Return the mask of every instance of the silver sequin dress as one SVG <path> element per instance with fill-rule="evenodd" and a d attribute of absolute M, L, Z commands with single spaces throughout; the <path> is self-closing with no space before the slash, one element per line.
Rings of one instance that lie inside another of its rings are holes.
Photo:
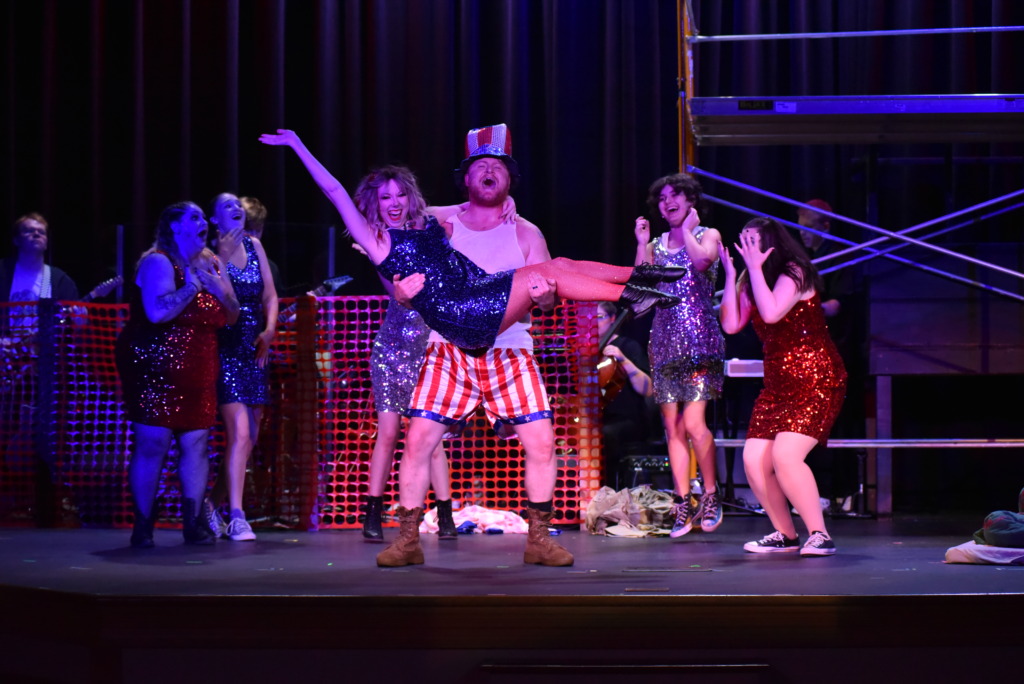
<path fill-rule="evenodd" d="M 383 323 L 374 340 L 370 360 L 370 372 L 376 411 L 401 413 L 407 409 L 419 375 L 430 331 L 418 313 L 402 306 L 393 297 L 389 302 Z"/>
<path fill-rule="evenodd" d="M 264 285 L 259 257 L 250 237 L 244 236 L 243 243 L 247 259 L 245 267 L 240 269 L 228 262 L 226 267 L 240 306 L 239 317 L 235 323 L 220 330 L 218 336 L 219 354 L 221 367 L 217 386 L 218 404 L 241 403 L 251 407 L 269 404 L 268 369 L 258 367 L 256 360 L 256 339 L 266 326 L 263 302 Z"/>
<path fill-rule="evenodd" d="M 681 304 L 665 309 L 657 309 L 654 316 L 649 344 L 649 357 L 651 364 L 655 401 L 660 404 L 716 399 L 721 395 L 724 371 L 725 341 L 713 303 L 718 267 L 717 261 L 703 272 L 697 271 L 684 247 L 674 251 L 666 248 L 667 233 L 654 242 L 653 263 L 657 265 L 675 266 L 687 269 L 687 274 L 676 282 L 658 284 L 659 290 L 679 296 L 682 300 Z M 699 226 L 694 236 L 699 240 L 708 228 Z"/>

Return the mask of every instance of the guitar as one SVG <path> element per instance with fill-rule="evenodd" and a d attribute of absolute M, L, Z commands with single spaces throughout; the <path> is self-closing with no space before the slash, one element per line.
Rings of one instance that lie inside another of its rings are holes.
<path fill-rule="evenodd" d="M 318 287 L 306 293 L 307 295 L 315 297 L 333 296 L 336 291 L 353 280 L 352 276 L 343 275 L 327 279 Z M 293 303 L 279 312 L 278 319 L 279 323 L 285 323 L 294 318 L 297 303 Z"/>
<path fill-rule="evenodd" d="M 616 397 L 629 381 L 627 374 L 620 361 L 610 356 L 604 356 L 597 366 L 602 409 Z M 633 312 L 627 308 L 619 311 L 615 320 L 600 340 L 597 348 L 602 351 L 625 323 L 632 318 Z"/>
<path fill-rule="evenodd" d="M 0 338 L 0 377 L 4 386 L 10 385 L 15 377 L 32 369 L 31 365 L 38 356 L 37 343 L 38 329 L 32 329 L 24 333 Z M 118 275 L 99 284 L 78 301 L 89 302 L 105 296 L 123 283 L 123 277 Z M 60 325 L 68 324 L 76 316 L 84 316 L 84 310 L 79 309 L 80 313 L 73 313 L 74 305 L 60 308 L 61 316 Z M 0 315 L 7 315 L 1 309 Z"/>
<path fill-rule="evenodd" d="M 123 284 L 124 280 L 120 274 L 113 278 L 103 281 L 81 299 L 82 302 L 90 302 L 107 295 L 116 288 Z"/>

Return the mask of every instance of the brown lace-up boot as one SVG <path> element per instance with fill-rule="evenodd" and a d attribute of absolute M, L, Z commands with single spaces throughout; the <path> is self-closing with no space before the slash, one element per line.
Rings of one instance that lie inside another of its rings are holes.
<path fill-rule="evenodd" d="M 526 549 L 524 555 L 524 562 L 530 564 L 537 564 L 556 567 L 573 565 L 574 557 L 570 552 L 556 542 L 550 535 L 550 521 L 552 517 L 552 512 L 545 512 L 532 508 L 527 508 L 529 527 Z"/>
<path fill-rule="evenodd" d="M 419 527 L 424 511 L 423 507 L 408 509 L 400 506 L 397 510 L 400 527 L 399 536 L 383 551 L 377 555 L 377 565 L 381 567 L 399 567 L 414 564 L 424 564 L 424 556 L 420 542 Z"/>

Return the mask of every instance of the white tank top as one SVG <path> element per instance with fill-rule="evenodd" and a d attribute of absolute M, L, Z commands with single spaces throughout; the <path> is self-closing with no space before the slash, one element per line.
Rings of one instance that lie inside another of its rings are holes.
<path fill-rule="evenodd" d="M 519 243 L 515 224 L 503 223 L 491 229 L 480 231 L 471 230 L 464 225 L 457 215 L 453 215 L 450 220 L 453 228 L 450 243 L 452 247 L 468 257 L 485 271 L 491 273 L 519 268 L 526 265 L 526 260 Z M 530 332 L 530 315 L 526 314 L 524 318 L 498 335 L 493 346 L 497 348 L 523 348 L 533 351 L 533 341 Z M 447 340 L 432 330 L 429 338 L 429 342 L 444 342 Z"/>

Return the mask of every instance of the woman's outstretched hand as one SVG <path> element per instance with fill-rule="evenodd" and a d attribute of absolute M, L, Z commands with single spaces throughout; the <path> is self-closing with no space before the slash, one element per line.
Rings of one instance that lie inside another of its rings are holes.
<path fill-rule="evenodd" d="M 694 229 L 700 225 L 700 219 L 695 207 L 691 207 L 684 220 L 683 227 L 685 231 L 692 233 Z"/>
<path fill-rule="evenodd" d="M 260 136 L 259 141 L 264 144 L 278 146 L 283 145 L 293 147 L 300 142 L 299 138 L 294 131 L 286 129 L 277 129 L 276 134 L 265 133 Z"/>
<path fill-rule="evenodd" d="M 635 220 L 634 234 L 639 245 L 646 245 L 650 240 L 650 227 L 649 223 L 645 217 L 640 216 Z"/>
<path fill-rule="evenodd" d="M 735 266 L 731 254 L 726 246 L 723 242 L 719 242 L 718 246 L 724 274 L 727 278 L 731 278 L 735 276 Z"/>
<path fill-rule="evenodd" d="M 774 246 L 765 251 L 761 251 L 760 244 L 760 235 L 753 231 L 741 231 L 740 236 L 740 242 L 736 247 L 746 263 L 748 269 L 760 269 L 770 254 L 774 251 Z"/>
<path fill-rule="evenodd" d="M 204 289 L 214 295 L 217 299 L 222 300 L 228 292 L 233 292 L 229 276 L 223 271 L 219 258 L 215 256 L 197 259 L 192 266 L 193 272 L 202 285 Z"/>
<path fill-rule="evenodd" d="M 505 224 L 516 224 L 518 216 L 516 210 L 516 205 L 514 200 L 510 194 L 505 200 L 502 206 L 501 221 Z M 468 203 L 466 203 L 466 207 L 468 208 Z"/>

